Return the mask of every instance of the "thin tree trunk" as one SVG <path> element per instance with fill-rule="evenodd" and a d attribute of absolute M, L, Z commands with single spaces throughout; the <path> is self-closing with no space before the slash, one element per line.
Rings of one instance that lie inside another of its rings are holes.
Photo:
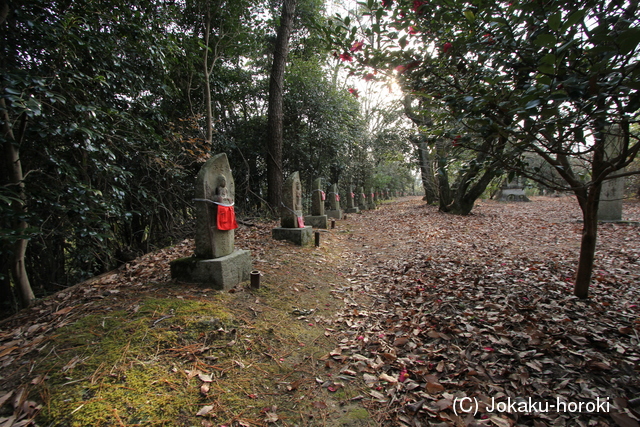
<path fill-rule="evenodd" d="M 209 58 L 211 22 L 211 17 L 209 7 L 207 4 L 205 31 L 204 37 L 205 39 L 205 48 L 203 62 L 204 79 L 205 89 L 206 119 L 206 124 L 205 141 L 208 146 L 212 143 L 213 125 L 213 119 L 212 104 L 210 84 L 210 79 L 211 73 L 209 63 Z M 214 58 L 215 63 L 216 58 Z"/>
<path fill-rule="evenodd" d="M 587 298 L 593 270 L 597 239 L 598 217 L 598 212 L 601 184 L 595 184 L 588 192 L 587 198 L 585 202 L 580 204 L 583 212 L 583 226 L 581 242 L 578 265 L 574 290 L 574 295 L 580 298 Z"/>
<path fill-rule="evenodd" d="M 23 216 L 26 211 L 23 177 L 23 173 L 19 155 L 19 149 L 12 129 L 10 120 L 4 99 L 0 98 L 0 109 L 2 113 L 3 128 L 2 130 L 5 141 L 4 145 L 5 157 L 5 164 L 8 170 L 9 184 L 16 187 L 20 201 L 13 201 L 13 208 L 17 217 Z M 30 305 L 35 299 L 25 267 L 25 257 L 28 241 L 27 239 L 18 239 L 15 243 L 13 249 L 13 258 L 11 261 L 11 271 L 15 284 L 18 288 L 22 305 L 26 307 Z M 23 235 L 28 226 L 25 220 L 18 220 L 14 226 L 18 235 Z"/>
<path fill-rule="evenodd" d="M 283 170 L 282 148 L 283 144 L 283 106 L 284 84 L 284 74 L 289 48 L 289 38 L 293 24 L 296 5 L 296 0 L 283 0 L 282 13 L 279 27 L 277 33 L 272 69 L 270 79 L 267 136 L 267 199 L 272 209 L 278 211 L 282 200 Z"/>
<path fill-rule="evenodd" d="M 430 154 L 428 151 L 428 147 L 426 143 L 418 143 L 418 151 L 420 163 L 421 175 L 423 187 L 425 194 L 424 200 L 429 204 L 434 204 L 437 200 L 437 190 L 434 182 L 433 165 L 432 159 Z"/>
<path fill-rule="evenodd" d="M 598 220 L 598 211 L 604 173 L 608 162 L 606 155 L 607 136 L 605 119 L 601 118 L 595 121 L 595 141 L 591 166 L 591 175 L 593 180 L 590 186 L 575 191 L 580 206 L 583 214 L 583 228 L 579 259 L 574 290 L 574 295 L 580 298 L 587 298 L 592 275 L 596 249 Z"/>

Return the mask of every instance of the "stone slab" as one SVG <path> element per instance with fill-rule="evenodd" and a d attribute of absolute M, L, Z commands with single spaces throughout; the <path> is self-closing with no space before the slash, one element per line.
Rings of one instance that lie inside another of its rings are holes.
<path fill-rule="evenodd" d="M 349 208 L 344 211 L 347 213 L 359 213 L 360 210 L 359 207 L 352 207 L 354 208 Z"/>
<path fill-rule="evenodd" d="M 205 284 L 215 289 L 226 290 L 230 289 L 242 282 L 249 280 L 252 266 L 250 251 L 246 250 L 236 250 L 224 257 L 209 259 L 205 259 L 194 257 L 183 258 L 175 260 L 170 263 L 171 277 L 184 282 Z"/>
<path fill-rule="evenodd" d="M 305 216 L 304 219 L 305 224 L 312 226 L 314 228 L 328 229 L 328 219 L 327 215 L 320 215 L 318 216 Z"/>
<path fill-rule="evenodd" d="M 328 210 L 325 212 L 328 217 L 341 220 L 343 216 L 343 211 L 340 209 L 336 210 Z"/>
<path fill-rule="evenodd" d="M 313 226 L 306 226 L 303 228 L 286 228 L 280 227 L 272 229 L 272 237 L 277 240 L 286 240 L 300 246 L 304 246 L 309 245 L 313 243 Z"/>

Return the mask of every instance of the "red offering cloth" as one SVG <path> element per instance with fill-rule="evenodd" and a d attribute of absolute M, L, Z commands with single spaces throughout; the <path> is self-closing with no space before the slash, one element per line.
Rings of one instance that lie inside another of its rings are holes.
<path fill-rule="evenodd" d="M 305 228 L 303 217 L 299 216 L 298 218 L 297 216 L 298 224 L 299 228 Z"/>
<path fill-rule="evenodd" d="M 322 199 L 322 201 L 325 201 L 326 199 L 326 195 L 324 191 L 321 191 Z"/>
<path fill-rule="evenodd" d="M 235 217 L 234 206 L 229 206 L 217 205 L 217 228 L 224 231 L 228 230 L 232 230 L 238 228 L 238 226 Z"/>

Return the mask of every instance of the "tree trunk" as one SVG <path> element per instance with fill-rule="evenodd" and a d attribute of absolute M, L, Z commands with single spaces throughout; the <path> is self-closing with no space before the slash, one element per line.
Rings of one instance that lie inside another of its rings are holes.
<path fill-rule="evenodd" d="M 598 220 L 598 211 L 603 179 L 607 176 L 605 172 L 609 164 L 606 154 L 607 136 L 606 121 L 601 118 L 595 121 L 595 143 L 592 150 L 593 154 L 591 165 L 592 182 L 587 188 L 575 186 L 574 192 L 577 196 L 578 202 L 583 214 L 583 227 L 579 259 L 574 290 L 574 295 L 583 299 L 587 298 L 592 275 L 596 249 Z"/>
<path fill-rule="evenodd" d="M 272 209 L 277 212 L 281 204 L 282 199 L 283 171 L 282 149 L 283 143 L 283 106 L 284 84 L 284 74 L 289 48 L 289 38 L 292 28 L 296 4 L 296 0 L 283 0 L 281 20 L 276 39 L 272 69 L 270 78 L 267 135 L 267 199 Z"/>
<path fill-rule="evenodd" d="M 429 204 L 434 204 L 438 201 L 437 191 L 434 180 L 433 167 L 431 156 L 428 151 L 428 147 L 426 143 L 418 143 L 418 151 L 422 182 L 425 194 L 424 200 Z"/>
<path fill-rule="evenodd" d="M 439 210 L 443 212 L 449 212 L 448 207 L 452 201 L 451 189 L 447 169 L 447 159 L 445 144 L 441 139 L 436 142 L 437 170 L 438 193 L 439 197 Z"/>
<path fill-rule="evenodd" d="M 2 130 L 5 141 L 4 145 L 5 159 L 5 164 L 8 170 L 9 184 L 17 189 L 19 201 L 13 201 L 13 208 L 17 218 L 23 217 L 26 211 L 23 175 L 19 154 L 19 149 L 11 125 L 10 119 L 4 98 L 0 98 L 0 109 L 2 112 Z M 35 299 L 25 267 L 25 255 L 28 242 L 27 239 L 20 238 L 13 244 L 13 257 L 11 261 L 11 271 L 15 285 L 17 286 L 23 307 L 29 306 Z M 17 235 L 22 236 L 29 225 L 23 220 L 18 220 L 14 226 Z"/>
<path fill-rule="evenodd" d="M 210 79 L 213 67 L 216 60 L 215 56 L 214 56 L 211 67 L 209 64 L 209 58 L 211 23 L 211 16 L 209 7 L 207 7 L 204 39 L 205 48 L 203 61 L 204 81 L 205 89 L 204 89 L 206 113 L 206 120 L 205 141 L 207 146 L 211 148 L 213 129 L 213 118 L 212 103 L 210 83 Z"/>
<path fill-rule="evenodd" d="M 583 203 L 580 203 L 583 213 L 583 226 L 581 243 L 578 266 L 574 291 L 574 295 L 580 298 L 587 298 L 593 270 L 597 239 L 598 217 L 598 209 L 601 184 L 595 184 L 588 192 L 587 200 Z"/>

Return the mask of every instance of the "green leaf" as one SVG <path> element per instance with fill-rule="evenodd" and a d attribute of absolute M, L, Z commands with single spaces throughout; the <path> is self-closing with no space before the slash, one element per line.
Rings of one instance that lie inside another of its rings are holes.
<path fill-rule="evenodd" d="M 198 45 L 202 48 L 209 51 L 209 52 L 213 52 L 212 51 L 211 47 L 206 46 L 202 41 L 198 40 Z"/>
<path fill-rule="evenodd" d="M 580 21 L 584 16 L 586 12 L 586 9 L 581 9 L 583 10 L 578 10 L 572 13 L 566 20 L 560 31 L 561 33 L 565 33 L 568 29 Z"/>
<path fill-rule="evenodd" d="M 464 13 L 465 16 L 469 22 L 474 22 L 475 20 L 475 14 L 470 10 L 465 10 Z"/>
<path fill-rule="evenodd" d="M 557 40 L 555 36 L 551 34 L 545 33 L 546 34 L 541 34 L 534 40 L 534 44 L 538 45 L 539 46 L 544 46 L 551 47 L 555 46 Z"/>
<path fill-rule="evenodd" d="M 530 101 L 526 104 L 525 109 L 531 109 L 536 107 L 540 105 L 541 104 L 541 100 L 539 99 L 535 99 L 531 101 Z"/>
<path fill-rule="evenodd" d="M 549 17 L 548 23 L 549 27 L 555 31 L 558 31 L 561 25 L 562 21 L 562 16 L 561 12 L 557 12 Z"/>
<path fill-rule="evenodd" d="M 620 50 L 622 54 L 626 54 L 630 53 L 637 48 L 640 41 L 640 28 L 632 28 L 620 34 L 619 38 Z"/>
<path fill-rule="evenodd" d="M 556 55 L 550 53 L 541 58 L 540 63 L 545 64 L 549 64 L 554 65 L 556 61 Z"/>

